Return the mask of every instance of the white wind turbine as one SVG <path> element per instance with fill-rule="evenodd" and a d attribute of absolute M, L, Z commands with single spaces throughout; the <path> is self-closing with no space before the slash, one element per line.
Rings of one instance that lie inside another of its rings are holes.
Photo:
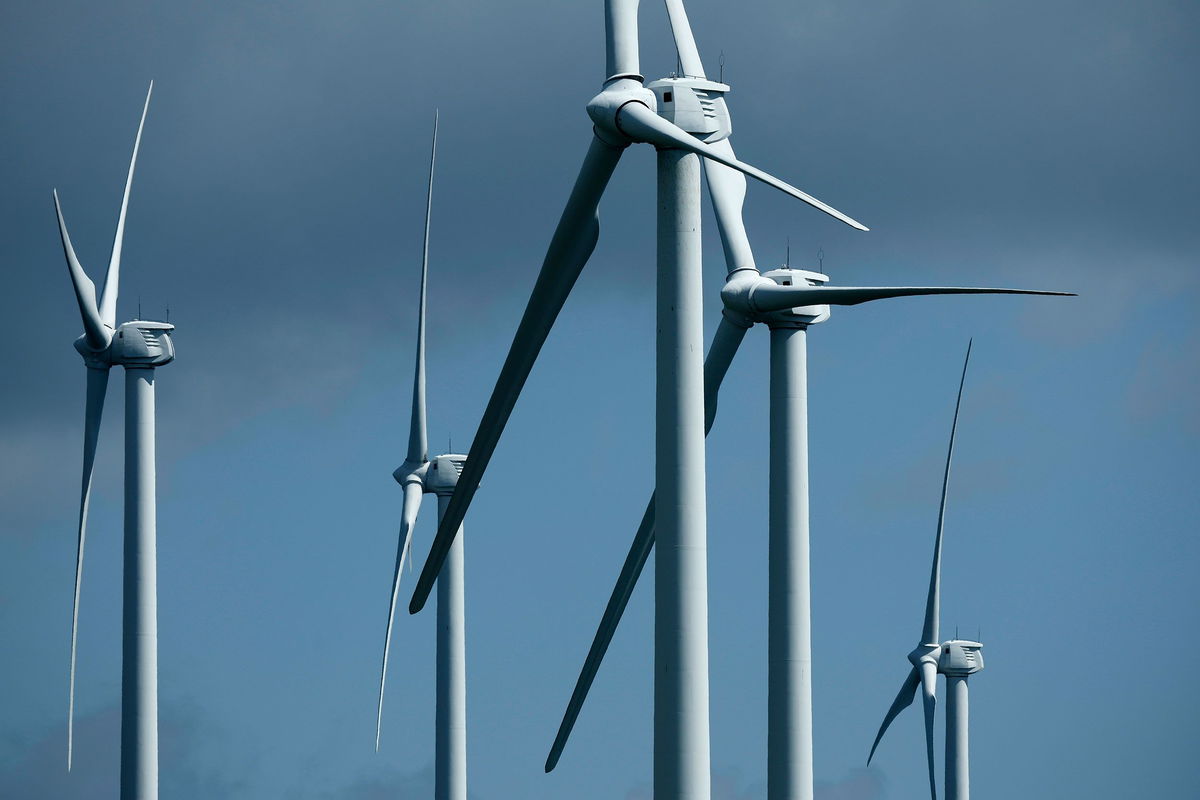
<path fill-rule="evenodd" d="M 809 589 L 806 328 L 829 318 L 829 304 L 848 305 L 893 297 L 944 294 L 1061 294 L 1024 290 L 946 287 L 825 287 L 826 275 L 786 268 L 759 275 L 741 217 L 746 182 L 741 174 L 710 161 L 705 166 L 713 205 L 729 271 L 722 294 L 725 310 L 704 366 L 706 434 L 714 422 L 718 389 L 746 332 L 757 321 L 771 328 L 770 512 L 769 516 L 768 795 L 771 800 L 813 797 L 810 606 Z M 604 614 L 546 762 L 547 773 L 555 767 L 655 540 L 655 497 L 651 498 Z M 650 85 L 658 94 L 675 90 L 671 87 L 704 80 L 704 70 L 681 0 L 666 0 L 684 77 Z M 727 139 L 719 143 L 732 158 L 733 150 Z"/>
<path fill-rule="evenodd" d="M 425 371 L 425 317 L 430 216 L 437 135 L 437 115 L 435 111 L 433 140 L 431 151 L 419 303 L 417 345 L 409 444 L 406 460 L 392 475 L 403 486 L 402 519 L 387 621 L 378 702 L 376 744 L 379 750 L 385 684 L 392 629 L 402 570 L 411 548 L 412 535 L 424 493 L 437 494 L 439 516 L 443 518 L 467 456 L 446 454 L 429 459 L 426 422 Z M 438 576 L 436 671 L 435 796 L 438 800 L 467 800 L 466 777 L 466 713 L 463 537 L 461 522 L 457 527 L 458 535 Z"/>
<path fill-rule="evenodd" d="M 945 789 L 947 800 L 969 800 L 969 768 L 967 676 L 983 669 L 982 646 L 980 642 L 956 639 L 939 643 L 940 607 L 940 572 L 947 493 L 958 418 L 971 347 L 969 342 L 957 397 L 944 473 L 933 559 L 922 634 L 919 645 L 907 656 L 913 667 L 888 711 L 873 743 L 868 759 L 868 765 L 888 726 L 902 710 L 912 703 L 919 688 L 922 694 L 925 716 L 926 747 L 931 797 L 937 798 L 933 749 L 933 729 L 936 706 L 936 674 L 947 675 L 947 711 Z"/>
<path fill-rule="evenodd" d="M 723 141 L 730 131 L 723 96 L 727 85 L 700 79 L 682 78 L 644 86 L 638 63 L 637 0 L 606 0 L 606 78 L 601 91 L 586 106 L 594 125 L 594 138 L 551 242 L 542 269 L 474 439 L 462 477 L 448 505 L 416 587 L 409 611 L 418 612 L 425 602 L 540 349 L 598 239 L 597 204 L 624 150 L 633 143 L 653 144 L 658 152 L 658 306 L 656 432 L 656 482 L 659 494 L 658 528 L 662 544 L 656 566 L 654 789 L 655 798 L 708 798 L 710 791 L 708 715 L 706 551 L 700 225 L 700 156 L 743 172 L 860 229 L 866 227 L 799 190 L 735 159 Z"/>
<path fill-rule="evenodd" d="M 127 208 L 141 136 L 153 86 L 148 91 L 131 158 L 107 274 L 98 304 L 93 282 L 88 278 L 72 247 L 56 191 L 54 198 L 61 239 L 85 331 L 74 343 L 87 368 L 84 451 L 72 620 L 68 734 L 68 771 L 73 757 L 73 719 L 77 629 L 87 521 L 94 461 L 109 372 L 116 364 L 125 367 L 125 484 L 122 703 L 121 744 L 121 800 L 154 800 L 158 793 L 156 546 L 154 369 L 175 359 L 169 323 L 137 320 L 118 325 L 115 321 L 121 256 Z"/>

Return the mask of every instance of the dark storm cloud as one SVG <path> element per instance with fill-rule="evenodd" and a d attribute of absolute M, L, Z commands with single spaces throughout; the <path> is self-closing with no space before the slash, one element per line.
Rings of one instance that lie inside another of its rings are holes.
<path fill-rule="evenodd" d="M 0 198 L 0 310 L 6 325 L 7 380 L 0 384 L 0 540 L 16 580 L 0 588 L 10 621 L 69 592 L 82 427 L 83 370 L 69 344 L 81 329 L 52 215 L 50 188 L 59 188 L 76 247 L 95 280 L 104 270 L 138 111 L 149 78 L 156 82 L 129 213 L 119 315 L 162 316 L 169 303 L 180 360 L 160 372 L 160 479 L 168 481 L 173 461 L 207 445 L 225 452 L 244 436 L 299 409 L 313 427 L 336 415 L 353 391 L 387 394 L 405 416 L 429 129 L 435 106 L 442 119 L 432 245 L 430 364 L 480 406 L 516 324 L 590 134 L 583 106 L 602 78 L 601 2 L 442 2 L 153 3 L 5 3 L 0 10 L 0 139 L 6 148 Z M 1021 306 L 1009 328 L 1062 361 L 1089 358 L 1107 372 L 1076 397 L 1066 377 L 1045 387 L 1085 410 L 1110 398 L 1146 432 L 1171 427 L 1194 435 L 1200 374 L 1194 330 L 1200 244 L 1200 104 L 1195 103 L 1200 6 L 1193 2 L 898 2 L 690 1 L 687 6 L 710 74 L 723 51 L 738 154 L 872 225 L 872 233 L 856 235 L 759 186 L 751 186 L 746 217 L 760 265 L 781 261 L 787 236 L 801 264 L 823 247 L 835 282 L 1021 285 L 1080 291 L 1076 300 Z M 229 608 L 213 649 L 228 647 L 225 630 L 258 613 L 272 573 L 286 573 L 276 591 L 281 611 L 300 604 L 317 620 L 304 626 L 345 629 L 361 609 L 337 605 L 349 580 L 308 573 L 334 531 L 286 530 L 296 554 L 289 573 L 255 549 L 273 529 L 239 506 L 247 521 L 224 516 L 222 497 L 203 497 L 194 506 L 212 531 L 247 528 L 242 551 L 195 554 L 196 593 L 219 585 Z M 601 243 L 569 306 L 623 328 L 653 321 L 653 155 L 636 147 L 626 156 L 603 204 Z M 936 500 L 947 394 L 928 410 L 939 437 L 913 446 L 912 459 L 824 461 L 822 473 L 867 483 L 867 505 L 893 513 L 901 498 L 927 518 Z M 241 778 L 191 765 L 178 748 L 197 750 L 196 763 L 214 763 L 223 737 L 196 721 L 163 719 L 164 795 L 237 797 Z M 341 797 L 429 791 L 429 768 L 365 778 L 334 757 L 322 762 L 282 732 L 276 759 L 255 785 L 286 786 L 302 762 Z M 72 798 L 61 768 L 63 732 L 12 739 L 0 795 Z M 115 710 L 80 719 L 80 772 L 115 787 Z M 996 381 L 972 395 L 971 424 L 1025 424 L 1039 395 Z M 96 491 L 115 505 L 120 495 L 122 380 L 111 379 Z M 661 3 L 644 2 L 641 10 L 643 72 L 655 78 L 675 68 Z M 1000 457 L 959 472 L 956 501 L 1023 476 Z M 577 358 L 610 359 L 600 321 L 582 337 L 570 312 L 550 341 L 579 343 Z M 881 797 L 879 773 L 865 771 L 817 789 L 826 800 Z M 49 519 L 62 539 L 54 583 L 24 545 Z M 708 317 L 714 318 L 720 251 L 705 211 Z M 763 796 L 763 786 L 730 773 L 714 779 L 715 790 L 737 800 Z M 252 486 L 264 470 L 297 493 L 291 466 L 265 456 L 243 472 Z M 360 468 L 324 485 L 320 503 L 344 503 Z M 9 696 L 13 720 L 50 718 L 38 702 Z M 294 670 L 329 681 L 328 648 Z M 1145 484 L 1175 485 L 1150 459 L 1137 463 Z M 330 446 L 312 427 L 287 433 L 306 447 Z M 295 600 L 313 585 L 327 586 L 319 608 Z M 61 605 L 62 647 L 45 657 L 64 664 L 68 606 Z M 870 444 L 878 451 L 906 445 L 889 431 Z M 851 385 L 868 397 L 878 382 L 861 373 Z M 246 645 L 246 664 L 280 659 Z M 1121 343 L 1141 354 L 1129 362 L 1108 351 Z M 245 572 L 247 589 L 230 580 L 227 561 Z M 1144 749 L 1174 753 L 1162 739 L 1146 738 Z M 479 415 L 477 407 L 458 423 L 465 437 Z M 873 370 L 890 354 L 865 350 Z M 402 437 L 381 420 L 373 435 Z M 585 467 L 612 478 L 610 461 Z M 544 363 L 531 382 L 551 381 Z M 163 591 L 181 606 L 199 601 Z M 263 502 L 295 502 L 265 491 Z M 26 672 L 53 672 L 31 659 Z M 862 416 L 888 413 L 881 401 Z"/>

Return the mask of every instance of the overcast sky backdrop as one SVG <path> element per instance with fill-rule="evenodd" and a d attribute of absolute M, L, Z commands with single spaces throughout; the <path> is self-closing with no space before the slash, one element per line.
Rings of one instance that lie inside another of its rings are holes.
<path fill-rule="evenodd" d="M 122 382 L 114 379 L 101 440 L 81 616 L 76 771 L 65 774 L 68 648 L 85 373 L 70 344 L 81 329 L 54 223 L 49 190 L 58 187 L 82 262 L 100 280 L 146 82 L 156 80 L 129 216 L 119 316 L 161 318 L 169 304 L 179 359 L 158 374 L 159 612 L 163 797 L 178 798 L 427 798 L 433 790 L 433 613 L 403 618 L 396 630 L 381 753 L 373 752 L 376 681 L 402 493 L 390 477 L 406 447 L 428 138 L 435 106 L 443 122 L 431 246 L 429 353 L 430 445 L 467 448 L 590 136 L 584 105 L 605 77 L 602 2 L 498 2 L 90 3 L 6 3 L 0 13 L 0 265 L 8 367 L 0 399 L 0 797 L 116 798 L 119 732 Z M 1200 7 L 1187 1 L 1047 0 L 924 2 L 690 0 L 688 10 L 710 74 L 723 51 L 738 154 L 872 226 L 864 235 L 762 186 L 751 185 L 745 214 L 760 267 L 777 266 L 790 236 L 793 265 L 822 266 L 836 283 L 994 285 L 1078 291 L 1079 298 L 925 298 L 839 309 L 810 335 L 816 765 L 823 800 L 925 797 L 919 713 L 897 720 L 869 772 L 863 762 L 920 630 L 944 452 L 963 349 L 975 337 L 947 523 L 942 630 L 983 635 L 988 670 L 972 679 L 972 778 L 978 797 L 1184 797 L 1196 788 L 1198 496 L 1200 113 L 1196 100 Z M 543 759 L 650 489 L 653 469 L 654 152 L 641 146 L 626 155 L 602 205 L 601 241 L 536 367 L 467 520 L 469 769 L 473 798 L 648 799 L 651 779 L 652 593 L 642 581 L 557 772 L 543 776 Z M 728 377 L 708 451 L 712 760 L 718 800 L 765 798 L 767 333 L 753 330 Z M 641 8 L 642 70 L 651 79 L 674 70 L 675 56 L 661 3 Z M 711 215 L 705 210 L 706 330 L 716 328 L 724 266 Z M 427 499 L 415 544 L 422 560 L 437 511 Z"/>

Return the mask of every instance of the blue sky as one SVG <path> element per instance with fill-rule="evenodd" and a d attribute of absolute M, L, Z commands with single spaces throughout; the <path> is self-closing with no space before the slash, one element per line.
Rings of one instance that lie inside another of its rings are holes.
<path fill-rule="evenodd" d="M 8 4 L 0 13 L 0 137 L 7 151 L 0 236 L 11 359 L 0 409 L 0 638 L 7 646 L 0 702 L 0 796 L 115 798 L 120 665 L 121 381 L 113 380 L 100 454 L 81 618 L 77 771 L 64 773 L 67 666 L 84 375 L 70 344 L 80 331 L 48 194 L 59 188 L 78 253 L 95 276 L 104 266 L 145 83 L 156 80 L 129 216 L 119 315 L 172 313 L 179 360 L 159 373 L 159 615 L 164 797 L 426 797 L 433 754 L 433 614 L 403 618 L 396 631 L 382 752 L 373 752 L 376 681 L 401 496 L 390 474 L 403 458 L 407 434 L 428 131 L 438 106 L 442 133 L 431 246 L 429 372 L 431 446 L 467 447 L 590 136 L 583 106 L 603 77 L 602 3 L 406 3 Z M 809 335 L 817 777 L 825 800 L 924 796 L 920 715 L 905 712 L 867 772 L 862 763 L 919 631 L 945 444 L 963 349 L 975 337 L 947 521 L 942 628 L 983 635 L 988 670 L 972 680 L 972 770 L 978 796 L 1184 796 L 1200 779 L 1191 751 L 1200 700 L 1185 667 L 1197 658 L 1196 491 L 1200 194 L 1197 9 L 1184 2 L 719 3 L 688 3 L 700 51 L 712 68 L 723 51 L 738 154 L 872 226 L 862 235 L 766 188 L 751 186 L 745 216 L 760 268 L 778 265 L 790 236 L 793 265 L 822 266 L 836 283 L 1001 285 L 1076 291 L 1080 298 L 926 298 L 841 309 Z M 601 207 L 601 241 L 537 365 L 467 520 L 469 760 L 475 798 L 647 798 L 651 774 L 652 593 L 640 586 L 558 770 L 542 775 L 543 758 L 651 487 L 653 467 L 654 157 L 644 146 L 626 155 Z M 765 797 L 767 333 L 752 331 L 729 374 L 708 451 L 712 756 L 718 799 Z M 643 73 L 655 78 L 675 68 L 663 7 L 647 1 L 640 12 Z M 719 320 L 722 250 L 705 209 L 706 331 Z M 434 533 L 432 497 L 416 533 L 420 555 Z"/>

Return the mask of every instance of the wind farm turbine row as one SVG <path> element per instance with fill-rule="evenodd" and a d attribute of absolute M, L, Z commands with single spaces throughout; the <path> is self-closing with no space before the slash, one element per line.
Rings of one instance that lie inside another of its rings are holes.
<path fill-rule="evenodd" d="M 647 83 L 640 73 L 636 0 L 605 0 L 606 72 L 599 92 L 585 106 L 595 131 L 468 453 L 430 456 L 426 420 L 426 305 L 437 122 L 430 151 L 417 315 L 416 349 L 408 449 L 393 478 L 402 486 L 401 521 L 385 629 L 376 712 L 375 748 L 381 748 L 387 675 L 403 572 L 412 565 L 412 538 L 424 494 L 436 494 L 440 521 L 408 606 L 412 614 L 421 610 L 437 586 L 435 796 L 440 800 L 467 800 L 464 519 L 535 362 L 599 238 L 598 204 L 625 150 L 634 145 L 654 145 L 657 159 L 657 310 L 654 490 L 599 624 L 544 766 L 549 773 L 558 763 L 651 551 L 654 550 L 654 797 L 705 800 L 710 794 L 707 547 L 705 438 L 715 422 L 719 390 L 748 330 L 760 323 L 770 330 L 769 550 L 767 772 L 768 800 L 810 800 L 814 797 L 807 331 L 830 318 L 831 307 L 913 296 L 986 294 L 1065 295 L 1043 290 L 931 286 L 853 287 L 829 285 L 829 276 L 789 265 L 763 272 L 756 264 L 743 217 L 748 175 L 862 232 L 862 223 L 737 157 L 731 143 L 732 121 L 725 97 L 731 86 L 707 78 L 682 0 L 665 0 L 681 72 Z M 154 460 L 154 369 L 174 360 L 171 324 L 138 320 L 115 325 L 122 240 L 136 159 L 150 98 L 148 93 L 137 133 L 104 289 L 99 300 L 72 247 L 56 193 L 55 204 L 62 241 L 85 332 L 75 343 L 88 368 L 84 451 L 71 648 L 69 719 L 73 719 L 76 638 L 90 488 L 109 368 L 126 367 L 126 522 L 122 710 L 122 800 L 154 800 L 158 795 Z M 955 407 L 924 626 L 909 674 L 872 744 L 870 758 L 893 719 L 922 691 L 931 795 L 936 798 L 933 732 L 937 674 L 947 674 L 949 699 L 945 794 L 956 800 L 968 798 L 966 677 L 983 667 L 979 642 L 938 640 L 943 523 L 959 406 Z M 702 358 L 701 172 L 705 175 L 728 272 L 720 293 L 723 312 L 706 358 Z M 74 748 L 68 724 L 68 770 Z"/>

